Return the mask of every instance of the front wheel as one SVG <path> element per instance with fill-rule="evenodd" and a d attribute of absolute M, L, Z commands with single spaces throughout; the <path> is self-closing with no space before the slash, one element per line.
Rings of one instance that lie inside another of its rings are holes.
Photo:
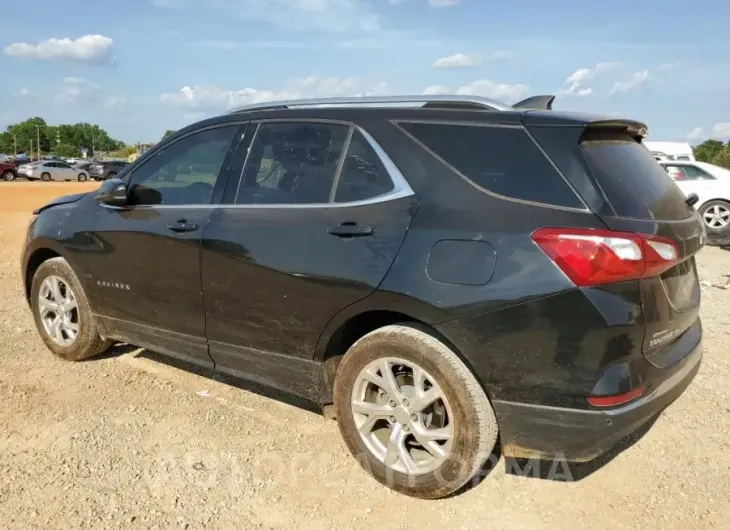
<path fill-rule="evenodd" d="M 2 179 L 9 182 L 14 180 L 15 178 L 15 173 L 11 170 L 6 170 L 2 175 Z"/>
<path fill-rule="evenodd" d="M 51 180 L 51 175 L 48 173 L 43 173 L 41 176 L 41 180 L 47 182 Z"/>
<path fill-rule="evenodd" d="M 390 325 L 371 332 L 357 341 L 346 354 L 338 367 L 334 391 L 335 409 L 341 433 L 350 451 L 365 470 L 381 483 L 403 494 L 426 499 L 442 498 L 458 490 L 477 474 L 494 449 L 498 431 L 495 414 L 484 391 L 471 372 L 453 351 L 429 333 L 408 325 Z"/>
<path fill-rule="evenodd" d="M 82 182 L 87 180 L 87 175 L 83 173 L 79 173 L 78 177 L 77 177 L 79 182 Z"/>
<path fill-rule="evenodd" d="M 31 305 L 36 325 L 42 340 L 54 355 L 70 361 L 79 361 L 101 353 L 107 349 L 111 343 L 101 337 L 94 317 L 83 289 L 75 273 L 66 260 L 59 257 L 44 261 L 34 275 L 31 288 Z"/>

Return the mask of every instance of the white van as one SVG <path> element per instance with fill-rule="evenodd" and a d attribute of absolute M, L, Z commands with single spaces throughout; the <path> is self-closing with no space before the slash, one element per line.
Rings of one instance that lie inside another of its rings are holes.
<path fill-rule="evenodd" d="M 679 161 L 695 161 L 695 159 L 692 148 L 688 143 L 678 142 L 663 142 L 643 141 L 644 145 L 650 150 L 657 160 L 668 161 L 674 160 Z"/>

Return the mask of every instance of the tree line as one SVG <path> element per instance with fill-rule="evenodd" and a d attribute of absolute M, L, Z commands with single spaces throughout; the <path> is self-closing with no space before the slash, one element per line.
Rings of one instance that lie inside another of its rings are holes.
<path fill-rule="evenodd" d="M 96 124 L 83 123 L 69 124 L 63 124 L 56 126 L 48 125 L 41 117 L 33 117 L 20 123 L 9 125 L 5 131 L 0 134 L 0 153 L 10 155 L 25 153 L 28 157 L 37 157 L 39 152 L 38 145 L 40 140 L 40 154 L 62 157 L 77 157 L 81 155 L 83 149 L 87 149 L 87 156 L 92 157 L 92 153 L 101 152 L 129 151 L 124 142 L 111 138 L 107 132 Z"/>
<path fill-rule="evenodd" d="M 729 169 L 730 169 L 730 139 L 726 144 L 718 140 L 710 139 L 693 148 L 694 155 L 697 160 L 709 163 Z"/>

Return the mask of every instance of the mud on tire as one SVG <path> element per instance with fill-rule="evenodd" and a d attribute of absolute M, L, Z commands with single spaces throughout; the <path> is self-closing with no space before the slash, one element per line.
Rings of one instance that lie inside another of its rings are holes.
<path fill-rule="evenodd" d="M 36 326 L 43 341 L 50 351 L 60 358 L 71 361 L 80 361 L 101 353 L 108 349 L 112 342 L 104 339 L 99 335 L 98 327 L 82 287 L 74 271 L 65 259 L 59 257 L 44 261 L 34 274 L 31 289 L 31 306 Z M 58 277 L 71 288 L 77 303 L 78 325 L 78 331 L 74 341 L 65 347 L 56 343 L 46 331 L 41 317 L 39 296 L 42 285 L 45 279 L 53 276 Z"/>
<path fill-rule="evenodd" d="M 442 498 L 458 490 L 479 472 L 493 451 L 497 439 L 498 427 L 494 412 L 484 391 L 471 372 L 458 356 L 442 342 L 427 332 L 408 324 L 385 326 L 364 336 L 350 348 L 338 367 L 334 388 L 334 402 L 340 431 L 350 451 L 365 470 L 381 483 L 399 492 L 410 496 L 428 499 Z M 361 379 L 361 373 L 374 362 L 384 358 L 398 358 L 417 366 L 433 378 L 448 402 L 453 430 L 450 453 L 436 470 L 415 474 L 398 472 L 374 455 L 365 443 L 359 432 L 352 406 L 353 390 Z"/>

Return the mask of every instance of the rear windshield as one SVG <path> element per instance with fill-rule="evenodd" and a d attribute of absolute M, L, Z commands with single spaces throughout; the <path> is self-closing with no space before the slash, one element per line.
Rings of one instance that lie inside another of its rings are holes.
<path fill-rule="evenodd" d="M 585 160 L 592 175 L 603 191 L 617 215 L 624 217 L 663 220 L 676 220 L 690 218 L 694 211 L 685 201 L 685 196 L 666 171 L 662 169 L 653 156 L 646 148 L 628 136 L 606 135 L 601 137 L 590 138 L 581 143 L 581 149 Z"/>

